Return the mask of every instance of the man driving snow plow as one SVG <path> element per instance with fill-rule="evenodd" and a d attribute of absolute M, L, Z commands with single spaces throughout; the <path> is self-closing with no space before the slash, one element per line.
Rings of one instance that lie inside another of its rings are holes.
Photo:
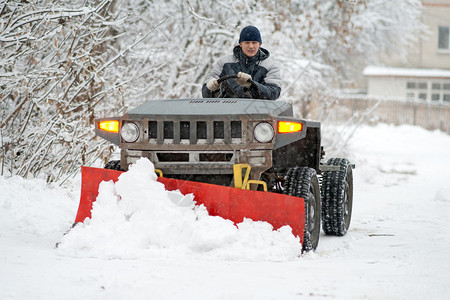
<path fill-rule="evenodd" d="M 215 63 L 207 78 L 202 90 L 203 97 L 208 98 L 222 97 L 223 94 L 228 98 L 246 98 L 276 100 L 279 97 L 281 89 L 281 80 L 280 69 L 276 63 L 272 59 L 268 50 L 261 48 L 262 40 L 259 30 L 253 26 L 248 26 L 243 28 L 240 34 L 239 45 L 235 46 L 233 50 L 233 54 L 222 57 Z M 222 82 L 222 89 L 220 84 L 217 80 L 225 76 L 236 75 L 235 79 L 227 79 Z"/>
<path fill-rule="evenodd" d="M 167 190 L 178 190 L 184 194 L 192 193 L 197 204 L 204 204 L 210 215 L 220 216 L 236 223 L 242 222 L 244 218 L 270 223 L 275 230 L 286 225 L 290 226 L 294 235 L 299 237 L 304 251 L 316 249 L 319 239 L 321 224 L 325 234 L 341 236 L 347 232 L 350 223 L 353 197 L 352 165 L 346 158 L 334 158 L 322 163 L 324 152 L 321 146 L 320 122 L 294 118 L 292 104 L 282 101 L 266 101 L 278 98 L 280 91 L 279 69 L 260 47 L 261 38 L 256 27 L 249 26 L 242 29 L 240 46 L 235 47 L 235 55 L 219 59 L 203 88 L 203 96 L 218 98 L 163 100 L 150 100 L 119 117 L 95 119 L 95 131 L 97 135 L 118 146 L 121 150 L 121 160 L 107 162 L 105 169 L 82 167 L 82 189 L 79 208 L 75 222 L 82 222 L 88 217 L 98 193 L 98 184 L 104 180 L 114 180 L 131 165 L 142 157 L 148 158 L 154 165 L 159 176 L 159 181 L 165 184 Z"/>

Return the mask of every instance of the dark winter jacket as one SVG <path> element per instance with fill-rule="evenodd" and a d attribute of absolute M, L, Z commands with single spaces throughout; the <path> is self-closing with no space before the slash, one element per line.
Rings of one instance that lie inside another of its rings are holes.
<path fill-rule="evenodd" d="M 226 85 L 232 92 L 228 93 L 226 97 L 262 99 L 274 100 L 279 97 L 281 90 L 281 79 L 280 70 L 278 66 L 270 57 L 269 51 L 261 47 L 257 54 L 251 58 L 247 58 L 243 53 L 239 45 L 233 49 L 233 55 L 224 56 L 216 62 L 206 79 L 205 83 L 202 88 L 202 94 L 204 98 L 213 98 L 218 97 L 220 91 L 212 92 L 206 87 L 206 83 L 213 78 L 218 79 L 223 76 L 236 74 L 240 71 L 251 75 L 254 83 L 250 88 L 245 88 L 241 86 L 233 79 L 229 79 L 221 83 Z"/>

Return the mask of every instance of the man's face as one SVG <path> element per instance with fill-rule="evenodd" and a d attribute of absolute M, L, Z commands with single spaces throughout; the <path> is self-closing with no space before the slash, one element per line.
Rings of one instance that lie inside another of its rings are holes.
<path fill-rule="evenodd" d="M 239 44 L 242 50 L 242 51 L 246 57 L 252 57 L 256 55 L 261 45 L 258 41 L 244 41 Z"/>

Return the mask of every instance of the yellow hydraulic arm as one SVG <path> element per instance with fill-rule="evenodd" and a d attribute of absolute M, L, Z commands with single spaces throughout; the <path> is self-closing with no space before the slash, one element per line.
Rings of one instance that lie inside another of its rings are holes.
<path fill-rule="evenodd" d="M 250 188 L 250 184 L 253 184 L 262 185 L 265 192 L 266 191 L 267 193 L 267 185 L 264 181 L 258 180 L 249 180 L 249 179 L 251 168 L 249 164 L 243 163 L 245 164 L 236 164 L 233 166 L 234 178 L 234 184 L 235 188 L 241 189 L 245 189 L 249 190 Z M 243 169 L 246 169 L 244 177 L 243 177 L 242 173 Z"/>

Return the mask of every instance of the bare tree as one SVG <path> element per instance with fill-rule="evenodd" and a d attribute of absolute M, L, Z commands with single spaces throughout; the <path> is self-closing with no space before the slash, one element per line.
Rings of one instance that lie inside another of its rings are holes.
<path fill-rule="evenodd" d="M 2 50 L 0 56 L 0 79 L 2 106 L 2 113 L 0 127 L 2 131 L 1 159 L 2 163 L 9 174 L 43 176 L 47 181 L 52 181 L 82 163 L 86 163 L 93 159 L 100 144 L 98 142 L 90 143 L 93 137 L 89 125 L 92 124 L 95 109 L 105 96 L 104 85 L 102 78 L 104 66 L 108 58 L 104 51 L 107 42 L 114 37 L 110 34 L 106 16 L 112 1 L 102 0 L 89 7 L 73 8 L 67 3 L 63 3 L 59 6 L 37 1 L 4 3 L 1 8 L 1 21 L 0 42 Z M 118 106 L 111 102 L 110 111 Z"/>

